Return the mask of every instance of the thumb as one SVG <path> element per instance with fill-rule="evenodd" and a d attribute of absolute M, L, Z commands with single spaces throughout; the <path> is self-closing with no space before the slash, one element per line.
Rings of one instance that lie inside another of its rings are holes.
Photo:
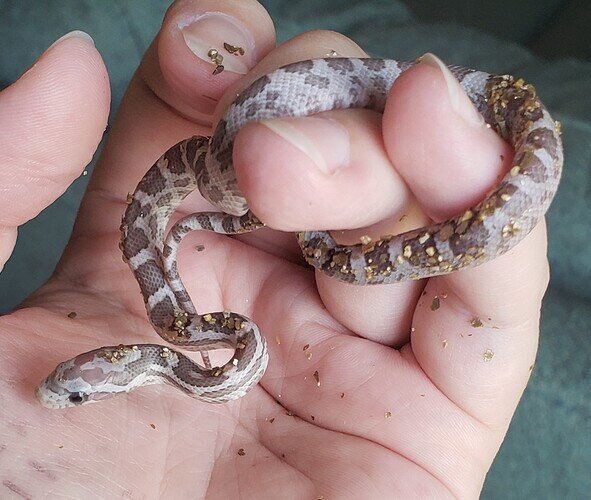
<path fill-rule="evenodd" d="M 90 161 L 105 129 L 109 110 L 110 93 L 107 73 L 101 58 L 89 35 L 75 30 L 55 42 L 20 79 L 0 93 L 0 213 L 0 270 L 13 252 L 18 226 L 33 218 L 60 196 Z"/>

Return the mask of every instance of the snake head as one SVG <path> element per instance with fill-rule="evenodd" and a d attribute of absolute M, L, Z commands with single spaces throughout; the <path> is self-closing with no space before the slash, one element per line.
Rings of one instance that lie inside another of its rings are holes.
<path fill-rule="evenodd" d="M 55 369 L 36 389 L 36 396 L 43 406 L 54 409 L 68 408 L 99 401 L 114 396 L 119 393 L 129 391 L 133 386 L 133 382 L 129 378 L 129 373 L 126 369 L 129 365 L 141 357 L 140 352 L 130 346 L 110 346 L 84 353 L 59 364 Z"/>

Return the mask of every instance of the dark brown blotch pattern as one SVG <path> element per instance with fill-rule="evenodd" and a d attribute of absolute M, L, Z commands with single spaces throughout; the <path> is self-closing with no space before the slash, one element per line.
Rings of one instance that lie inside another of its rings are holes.
<path fill-rule="evenodd" d="M 240 94 L 234 102 L 234 104 L 239 106 L 249 99 L 256 97 L 260 93 L 265 89 L 265 87 L 271 83 L 271 79 L 265 75 L 257 80 L 246 89 L 240 93 Z M 217 133 L 217 129 L 214 135 L 214 137 Z"/>
<path fill-rule="evenodd" d="M 365 59 L 361 59 L 362 62 L 365 67 L 372 71 L 376 71 L 377 72 L 381 71 L 385 69 L 386 65 L 385 61 L 383 59 L 363 58 Z"/>
<path fill-rule="evenodd" d="M 127 259 L 130 259 L 142 251 L 150 246 L 150 242 L 147 237 L 144 231 L 138 228 L 133 228 L 128 231 L 123 247 L 124 254 Z"/>
<path fill-rule="evenodd" d="M 129 226 L 136 220 L 141 216 L 141 214 L 146 212 L 145 208 L 140 201 L 136 198 L 134 198 L 131 204 L 128 206 L 124 216 L 124 224 Z"/>
<path fill-rule="evenodd" d="M 436 244 L 433 235 L 424 232 L 412 231 L 403 241 L 402 248 L 403 252 L 401 257 L 415 267 L 423 266 L 430 267 L 437 265 L 437 257 Z M 426 249 L 431 248 L 435 249 L 435 253 L 432 255 L 427 254 Z"/>
<path fill-rule="evenodd" d="M 197 214 L 196 218 L 197 222 L 201 227 L 202 229 L 210 231 L 214 231 L 209 217 L 206 213 L 199 213 L 201 214 Z"/>
<path fill-rule="evenodd" d="M 324 89 L 328 88 L 330 84 L 330 79 L 328 78 L 311 73 L 306 76 L 304 81 L 305 83 L 314 87 L 318 89 Z"/>
<path fill-rule="evenodd" d="M 365 263 L 364 268 L 366 281 L 370 282 L 377 278 L 381 278 L 389 276 L 396 268 L 396 263 L 391 261 L 388 247 L 389 239 L 386 239 L 362 248 L 363 255 Z"/>
<path fill-rule="evenodd" d="M 334 58 L 332 59 L 327 59 L 326 62 L 328 67 L 342 74 L 346 74 L 350 72 L 354 71 L 355 67 L 352 61 L 348 58 Z"/>
<path fill-rule="evenodd" d="M 150 168 L 150 169 L 145 176 L 138 185 L 138 189 L 144 192 L 149 195 L 156 195 L 163 191 L 166 185 L 166 180 L 160 171 L 160 168 L 156 165 Z"/>
<path fill-rule="evenodd" d="M 449 239 L 450 248 L 455 256 L 468 256 L 473 258 L 477 258 L 481 252 L 482 248 L 489 239 L 489 235 L 488 231 L 481 221 L 476 218 L 458 224 L 454 232 Z"/>
<path fill-rule="evenodd" d="M 223 200 L 224 196 L 224 194 L 221 189 L 214 185 L 210 185 L 208 186 L 207 187 L 207 198 L 211 203 L 216 204 L 217 204 Z"/>
<path fill-rule="evenodd" d="M 202 136 L 195 136 L 187 141 L 186 146 L 186 152 L 185 152 L 188 164 L 190 166 L 194 165 L 195 160 L 198 153 L 200 149 L 204 147 L 208 142 L 207 138 Z"/>
<path fill-rule="evenodd" d="M 555 161 L 557 157 L 558 142 L 552 130 L 544 127 L 533 130 L 527 135 L 526 143 L 537 149 L 545 149 Z"/>
<path fill-rule="evenodd" d="M 183 164 L 182 155 L 182 151 L 187 141 L 184 141 L 172 147 L 164 153 L 164 157 L 168 160 L 167 167 L 169 171 L 175 174 L 179 174 L 184 173 L 186 169 Z"/>
<path fill-rule="evenodd" d="M 159 328 L 169 328 L 172 323 L 174 319 L 174 305 L 169 297 L 165 297 L 164 299 L 151 308 L 149 315 L 153 325 Z M 146 302 L 148 297 L 145 297 Z"/>
<path fill-rule="evenodd" d="M 208 152 L 204 151 L 203 152 L 199 154 L 195 162 L 195 173 L 197 176 L 205 172 L 205 162 L 207 154 L 207 153 Z"/>
<path fill-rule="evenodd" d="M 217 162 L 221 171 L 223 172 L 229 170 L 233 165 L 233 159 L 232 155 L 233 147 L 233 141 L 230 141 L 226 146 L 221 149 L 219 149 L 215 156 Z"/>
<path fill-rule="evenodd" d="M 155 206 L 158 208 L 162 208 L 169 207 L 171 203 L 173 198 L 173 194 L 169 192 L 167 192 L 163 194 L 155 201 Z"/>
<path fill-rule="evenodd" d="M 543 117 L 543 106 L 539 99 L 533 86 L 525 83 L 522 79 L 517 79 L 508 75 L 491 77 L 487 84 L 487 104 L 490 109 L 486 114 L 487 122 L 492 124 L 497 132 L 504 138 L 510 140 L 514 146 L 523 132 L 532 126 L 532 124 Z"/>
<path fill-rule="evenodd" d="M 285 73 L 308 74 L 313 67 L 314 66 L 314 62 L 310 60 L 300 61 L 289 65 L 284 68 Z"/>
<path fill-rule="evenodd" d="M 235 233 L 233 221 L 234 221 L 234 218 L 230 216 L 224 216 L 222 220 L 222 227 L 223 231 L 227 234 L 233 234 Z"/>
<path fill-rule="evenodd" d="M 372 77 L 372 83 L 376 94 L 385 96 L 388 92 L 389 90 L 388 83 L 384 77 L 380 76 L 376 76 Z"/>
<path fill-rule="evenodd" d="M 221 119 L 218 123 L 215 130 L 211 140 L 210 147 L 210 152 L 216 152 L 221 146 L 224 141 L 226 135 L 227 123 L 225 120 Z"/>
<path fill-rule="evenodd" d="M 530 151 L 522 151 L 516 155 L 514 162 L 515 165 L 520 167 L 520 171 L 532 179 L 535 183 L 545 183 L 548 179 L 548 173 L 546 167 L 540 159 Z"/>
<path fill-rule="evenodd" d="M 179 178 L 174 180 L 173 185 L 176 187 L 180 188 L 184 188 L 188 186 L 191 182 L 191 179 L 187 177 L 182 177 L 184 178 Z"/>
<path fill-rule="evenodd" d="M 148 260 L 137 267 L 134 271 L 134 273 L 139 284 L 143 295 L 146 299 L 155 293 L 161 288 L 165 286 L 165 282 L 160 264 L 153 260 Z"/>

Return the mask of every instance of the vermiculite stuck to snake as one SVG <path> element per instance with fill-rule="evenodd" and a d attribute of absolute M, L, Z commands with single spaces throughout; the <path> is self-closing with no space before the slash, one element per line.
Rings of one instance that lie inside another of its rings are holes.
<path fill-rule="evenodd" d="M 284 117 L 304 116 L 335 109 L 362 108 L 383 111 L 388 91 L 397 77 L 415 63 L 378 59 L 329 58 L 296 62 L 260 78 L 238 96 L 218 124 L 212 137 L 192 137 L 170 148 L 147 173 L 137 187 L 123 218 L 121 248 L 140 287 L 151 324 L 163 339 L 179 347 L 204 352 L 204 367 L 168 347 L 151 344 L 104 347 L 78 356 L 59 365 L 36 389 L 40 403 L 51 408 L 63 408 L 93 402 L 149 384 L 169 383 L 203 402 L 222 403 L 244 396 L 263 376 L 268 362 L 267 344 L 254 321 L 230 311 L 198 315 L 179 277 L 176 259 L 179 245 L 186 233 L 198 229 L 224 234 L 240 234 L 264 227 L 252 212 L 238 187 L 232 161 L 233 142 L 238 130 L 248 122 Z M 308 262 L 328 275 L 345 282 L 362 285 L 388 283 L 425 278 L 479 265 L 503 254 L 522 240 L 545 214 L 558 187 L 564 157 L 559 128 L 540 101 L 532 86 L 510 76 L 495 76 L 450 65 L 450 69 L 488 124 L 515 148 L 513 167 L 482 202 L 453 219 L 379 240 L 348 246 L 337 244 L 327 231 L 298 232 L 298 241 Z M 202 195 L 225 213 L 197 213 L 183 218 L 165 235 L 166 224 L 177 207 L 197 186 Z M 231 360 L 222 367 L 210 367 L 207 351 L 228 347 L 236 350 Z"/>

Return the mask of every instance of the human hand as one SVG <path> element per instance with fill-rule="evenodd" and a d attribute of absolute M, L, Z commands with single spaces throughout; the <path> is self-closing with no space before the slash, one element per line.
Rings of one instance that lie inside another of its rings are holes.
<path fill-rule="evenodd" d="M 210 133 L 208 114 L 219 116 L 235 94 L 260 75 L 295 60 L 325 56 L 333 50 L 342 56 L 363 57 L 364 51 L 343 36 L 330 32 L 308 32 L 275 49 L 272 21 L 256 2 L 198 1 L 175 3 L 130 85 L 86 195 L 71 240 L 53 278 L 15 312 L 0 319 L 2 337 L 2 488 L 22 496 L 83 494 L 89 497 L 276 497 L 279 487 L 283 498 L 476 497 L 509 423 L 535 357 L 540 301 L 548 280 L 543 224 L 512 251 L 480 267 L 425 281 L 357 288 L 316 274 L 304 265 L 293 234 L 268 229 L 232 239 L 198 232 L 188 236 L 180 255 L 181 274 L 200 312 L 228 309 L 253 317 L 267 336 L 271 362 L 264 378 L 243 400 L 220 406 L 206 406 L 168 388 L 151 387 L 99 404 L 56 413 L 44 409 L 34 400 L 33 387 L 61 360 L 105 344 L 159 341 L 147 320 L 138 287 L 117 248 L 118 228 L 126 197 L 159 154 L 185 136 Z M 256 215 L 277 230 L 373 227 L 340 235 L 343 240 L 358 240 L 360 235 L 398 232 L 457 213 L 482 197 L 510 162 L 510 150 L 492 131 L 478 123 L 464 96 L 449 93 L 444 75 L 428 60 L 401 77 L 392 92 L 384 118 L 365 110 L 336 111 L 312 118 L 249 125 L 239 134 L 234 155 L 239 182 Z M 5 260 L 14 244 L 15 228 L 54 200 L 81 171 L 95 149 L 105 125 L 109 98 L 106 75 L 98 54 L 83 38 L 69 38 L 50 48 L 27 74 L 0 95 L 1 157 L 3 233 L 1 254 Z M 226 70 L 214 77 L 206 50 L 225 41 L 246 48 L 245 57 L 225 55 Z M 222 17 L 203 19 L 184 32 L 203 61 L 186 47 L 179 25 L 210 9 L 233 16 L 241 25 Z M 210 208 L 197 196 L 183 205 L 182 214 Z M 245 76 L 238 73 L 244 61 L 249 68 L 262 61 Z"/>

